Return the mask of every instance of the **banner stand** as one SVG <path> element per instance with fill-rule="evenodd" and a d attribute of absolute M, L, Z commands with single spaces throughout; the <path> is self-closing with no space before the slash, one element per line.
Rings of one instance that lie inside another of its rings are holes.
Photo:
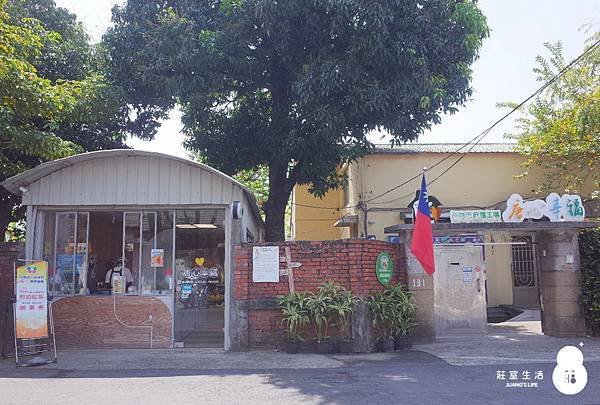
<path fill-rule="evenodd" d="M 14 270 L 14 288 L 13 311 L 14 339 L 14 352 L 16 367 L 25 367 L 46 365 L 57 362 L 57 354 L 53 319 L 51 298 L 47 293 L 48 278 L 47 273 L 47 263 L 42 261 L 30 260 L 18 260 L 27 263 L 45 263 L 46 273 L 43 282 L 45 289 L 44 293 L 47 304 L 46 319 L 47 323 L 46 336 L 23 338 L 18 337 L 18 328 L 17 307 L 20 303 L 18 287 L 17 267 L 16 263 L 13 264 Z M 44 353 L 52 353 L 52 358 L 45 358 L 38 355 Z M 28 361 L 24 361 L 24 357 L 33 357 Z"/>

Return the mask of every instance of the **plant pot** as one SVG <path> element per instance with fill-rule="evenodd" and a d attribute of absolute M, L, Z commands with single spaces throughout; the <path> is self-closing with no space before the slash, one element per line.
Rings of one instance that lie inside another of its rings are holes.
<path fill-rule="evenodd" d="M 412 338 L 408 336 L 399 336 L 394 339 L 394 350 L 400 350 L 407 349 L 412 347 Z"/>
<path fill-rule="evenodd" d="M 376 351 L 381 352 L 387 352 L 394 351 L 394 340 L 390 338 L 391 339 L 383 340 L 378 340 L 376 343 Z"/>
<path fill-rule="evenodd" d="M 324 354 L 335 353 L 339 351 L 339 348 L 337 342 L 331 341 L 323 341 L 317 343 L 317 353 L 322 354 Z"/>
<path fill-rule="evenodd" d="M 286 341 L 285 351 L 289 354 L 296 354 L 299 352 L 300 348 L 300 342 L 294 341 L 296 342 L 292 342 L 288 341 L 287 343 Z"/>
<path fill-rule="evenodd" d="M 304 341 L 299 343 L 299 351 L 302 353 L 315 353 L 317 349 L 317 343 L 314 341 Z"/>
<path fill-rule="evenodd" d="M 339 352 L 344 354 L 353 353 L 354 349 L 354 344 L 352 340 L 348 340 L 350 341 L 340 341 L 339 344 Z"/>

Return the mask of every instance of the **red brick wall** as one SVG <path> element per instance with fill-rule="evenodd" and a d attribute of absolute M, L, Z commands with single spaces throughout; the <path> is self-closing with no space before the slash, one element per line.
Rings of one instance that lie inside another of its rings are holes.
<path fill-rule="evenodd" d="M 377 279 L 375 272 L 376 257 L 382 252 L 388 252 L 394 260 L 394 282 L 406 283 L 406 273 L 403 246 L 385 242 L 360 239 L 346 239 L 333 241 L 306 241 L 271 244 L 260 244 L 260 246 L 280 246 L 280 257 L 285 257 L 285 247 L 290 247 L 292 261 L 302 263 L 301 267 L 294 269 L 294 283 L 296 291 L 309 290 L 313 291 L 324 281 L 333 280 L 363 297 L 383 288 Z M 234 298 L 239 301 L 248 303 L 248 340 L 250 347 L 279 345 L 284 341 L 285 337 L 281 323 L 280 310 L 271 302 L 274 298 L 289 292 L 288 276 L 281 275 L 279 283 L 252 283 L 252 249 L 255 244 L 244 244 L 235 248 L 234 259 L 234 273 L 235 285 Z M 286 265 L 285 261 L 280 261 L 280 269 L 284 269 Z"/>
<path fill-rule="evenodd" d="M 23 249 L 23 245 L 18 243 L 0 243 L 0 354 L 11 353 L 14 351 L 13 346 L 13 335 L 12 298 L 14 294 L 14 263 L 17 259 L 22 258 Z"/>

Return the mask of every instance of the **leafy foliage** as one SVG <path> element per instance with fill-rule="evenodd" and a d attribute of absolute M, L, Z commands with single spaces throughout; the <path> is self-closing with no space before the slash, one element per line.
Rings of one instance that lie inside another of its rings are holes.
<path fill-rule="evenodd" d="M 229 174 L 264 166 L 269 168 L 269 194 L 265 207 L 268 240 L 283 239 L 284 211 L 295 184 L 310 184 L 312 193 L 319 195 L 342 184 L 336 170 L 339 164 L 353 160 L 371 149 L 365 134 L 374 129 L 386 129 L 397 143 L 416 139 L 423 130 L 438 122 L 442 113 L 451 113 L 470 96 L 471 63 L 475 60 L 482 41 L 488 33 L 485 19 L 473 0 L 390 0 L 382 1 L 340 0 L 291 1 L 251 0 L 194 1 L 190 0 L 130 0 L 113 11 L 113 26 L 102 39 L 110 55 L 112 80 L 127 91 L 126 102 L 135 114 L 139 136 L 152 137 L 159 120 L 176 104 L 182 105 L 186 147 L 206 155 L 209 164 Z"/>
<path fill-rule="evenodd" d="M 379 340 L 385 341 L 391 338 L 406 336 L 416 325 L 414 319 L 417 309 L 412 294 L 407 290 L 405 286 L 400 285 L 388 284 L 383 291 L 378 292 L 367 298 L 367 304 L 372 320 L 372 324 L 377 334 Z"/>
<path fill-rule="evenodd" d="M 64 157 L 77 152 L 119 147 L 124 147 L 124 123 L 127 119 L 120 112 L 120 91 L 106 82 L 102 76 L 101 53 L 92 46 L 80 23 L 65 9 L 57 8 L 52 0 L 0 0 L 0 129 L 0 166 L 0 181 L 30 168 L 44 161 Z M 5 231 L 10 221 L 20 221 L 23 217 L 23 211 L 19 204 L 19 198 L 2 189 L 0 193 L 0 233 Z M 19 233 L 11 232 L 13 237 Z"/>
<path fill-rule="evenodd" d="M 278 303 L 282 311 L 282 321 L 286 326 L 286 331 L 288 335 L 288 340 L 291 342 L 303 341 L 303 330 L 310 320 L 307 305 L 307 292 L 294 292 L 278 297 Z"/>
<path fill-rule="evenodd" d="M 600 228 L 598 228 L 581 233 L 579 237 L 582 278 L 582 293 L 581 300 L 583 307 L 588 329 L 590 333 L 597 336 L 600 335 Z"/>
<path fill-rule="evenodd" d="M 333 281 L 326 281 L 319 286 L 316 293 L 308 292 L 306 298 L 309 319 L 314 328 L 318 344 L 329 339 L 328 332 L 329 326 L 333 325 L 337 325 L 339 334 L 344 338 L 348 337 L 349 333 L 348 326 L 358 300 L 353 293 L 342 286 Z"/>
<path fill-rule="evenodd" d="M 600 77 L 598 73 L 600 66 L 600 47 L 596 46 L 577 65 L 556 81 L 540 96 L 526 108 L 525 115 L 519 119 L 519 132 L 510 136 L 518 140 L 518 149 L 527 159 L 524 165 L 526 169 L 537 167 L 544 169 L 544 181 L 539 191 L 549 191 L 560 189 L 570 193 L 581 193 L 584 186 L 592 190 L 591 198 L 598 197 L 600 192 L 600 123 Z M 533 70 L 539 81 L 548 81 L 567 64 L 564 59 L 561 42 L 544 44 L 549 54 L 548 57 L 537 56 L 537 67 Z M 600 39 L 600 32 L 591 37 L 591 43 Z M 514 103 L 506 103 L 502 105 L 513 107 Z"/>

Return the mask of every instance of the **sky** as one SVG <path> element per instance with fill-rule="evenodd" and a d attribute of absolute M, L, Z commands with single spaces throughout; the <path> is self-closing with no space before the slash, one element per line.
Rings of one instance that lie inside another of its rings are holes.
<path fill-rule="evenodd" d="M 480 0 L 479 4 L 488 21 L 491 32 L 490 36 L 483 44 L 479 58 L 473 65 L 473 96 L 456 114 L 442 117 L 442 123 L 433 127 L 419 138 L 420 143 L 466 142 L 480 133 L 506 112 L 496 106 L 498 102 L 513 101 L 520 102 L 536 90 L 542 84 L 537 82 L 532 71 L 536 55 L 544 55 L 543 42 L 562 41 L 566 61 L 572 60 L 583 51 L 585 41 L 592 33 L 581 28 L 596 22 L 595 31 L 600 23 L 600 1 L 594 0 Z M 110 24 L 111 8 L 125 0 L 55 0 L 57 5 L 68 9 L 77 15 L 95 41 L 99 41 L 102 34 Z M 154 140 L 149 142 L 136 139 L 129 140 L 128 145 L 134 148 L 171 154 L 186 158 L 187 152 L 181 145 L 184 139 L 181 133 L 180 113 L 175 110 L 163 124 Z M 512 117 L 497 127 L 481 142 L 503 142 L 505 133 L 510 133 L 514 124 Z M 381 142 L 381 134 L 371 134 L 371 142 Z"/>

